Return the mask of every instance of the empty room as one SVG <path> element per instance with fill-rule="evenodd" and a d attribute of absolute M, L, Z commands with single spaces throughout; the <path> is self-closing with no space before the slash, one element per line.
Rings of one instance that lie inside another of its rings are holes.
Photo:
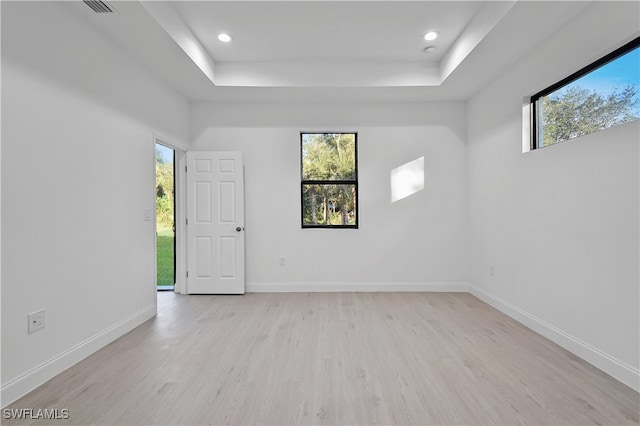
<path fill-rule="evenodd" d="M 1 403 L 3 424 L 148 425 L 371 425 L 626 425 L 640 422 L 640 1 L 5 1 L 0 2 L 1 26 L 0 265 L 1 329 Z"/>

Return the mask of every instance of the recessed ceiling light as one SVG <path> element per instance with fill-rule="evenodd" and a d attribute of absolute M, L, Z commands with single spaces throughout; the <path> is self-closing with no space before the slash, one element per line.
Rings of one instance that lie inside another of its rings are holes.
<path fill-rule="evenodd" d="M 229 34 L 223 33 L 222 33 L 218 35 L 218 40 L 220 40 L 222 42 L 229 42 L 233 39 L 232 38 Z"/>
<path fill-rule="evenodd" d="M 432 32 L 429 32 L 424 35 L 424 39 L 428 41 L 431 41 L 436 39 L 438 35 L 436 32 L 430 31 Z"/>

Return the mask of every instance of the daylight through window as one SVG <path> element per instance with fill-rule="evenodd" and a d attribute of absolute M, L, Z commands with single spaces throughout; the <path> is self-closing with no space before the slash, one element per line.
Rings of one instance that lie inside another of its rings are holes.
<path fill-rule="evenodd" d="M 640 118 L 640 37 L 570 76 L 535 95 L 530 99 L 533 107 L 532 140 L 532 149 L 540 148 L 592 133 Z"/>
<path fill-rule="evenodd" d="M 358 222 L 357 206 L 358 202 L 357 157 L 357 133 L 301 133 L 301 194 L 302 228 L 322 227 L 333 228 L 357 228 Z"/>

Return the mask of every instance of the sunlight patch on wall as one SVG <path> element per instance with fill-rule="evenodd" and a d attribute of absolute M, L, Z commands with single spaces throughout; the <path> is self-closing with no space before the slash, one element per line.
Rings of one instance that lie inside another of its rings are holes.
<path fill-rule="evenodd" d="M 391 170 L 390 174 L 391 196 L 391 203 L 401 200 L 424 189 L 424 157 L 419 158 L 409 162 Z"/>

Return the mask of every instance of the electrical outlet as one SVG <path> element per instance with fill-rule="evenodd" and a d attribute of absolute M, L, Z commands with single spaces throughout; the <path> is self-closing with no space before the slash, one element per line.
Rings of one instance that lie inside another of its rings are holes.
<path fill-rule="evenodd" d="M 41 310 L 36 312 L 28 314 L 28 333 L 32 333 L 45 327 L 45 310 Z"/>
<path fill-rule="evenodd" d="M 286 258 L 284 256 L 280 256 L 279 259 L 279 265 L 281 266 L 285 266 L 286 264 Z"/>
<path fill-rule="evenodd" d="M 489 274 L 490 276 L 494 276 L 495 274 L 495 269 L 494 265 L 490 265 L 489 268 Z"/>

